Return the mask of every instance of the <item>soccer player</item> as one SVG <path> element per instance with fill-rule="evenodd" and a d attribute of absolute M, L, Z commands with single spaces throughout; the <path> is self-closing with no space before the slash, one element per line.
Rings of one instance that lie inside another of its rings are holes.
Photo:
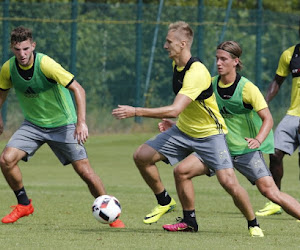
<path fill-rule="evenodd" d="M 20 26 L 11 31 L 11 49 L 14 55 L 2 67 L 0 74 L 0 108 L 2 106 L 7 97 L 9 90 L 14 87 L 19 102 L 25 119 L 18 130 L 12 136 L 2 153 L 0 159 L 1 170 L 6 180 L 10 187 L 14 192 L 18 202 L 13 211 L 1 219 L 2 223 L 11 223 L 15 222 L 22 217 L 32 214 L 34 211 L 32 200 L 28 198 L 23 184 L 21 171 L 17 164 L 21 160 L 28 161 L 43 144 L 46 142 L 63 165 L 71 164 L 76 172 L 86 183 L 91 193 L 95 198 L 106 193 L 105 189 L 101 180 L 96 174 L 90 165 L 85 148 L 83 145 L 88 137 L 88 128 L 85 121 L 86 111 L 86 103 L 85 92 L 79 83 L 75 80 L 73 75 L 67 71 L 59 64 L 45 54 L 35 52 L 36 43 L 34 42 L 31 29 Z M 125 227 L 124 223 L 119 220 L 109 225 L 112 227 Z M 74 94 L 77 109 L 75 109 L 70 92 L 71 90 Z M 4 129 L 2 117 L 0 117 L 0 134 Z"/>
<path fill-rule="evenodd" d="M 298 219 L 300 218 L 300 203 L 292 197 L 280 191 L 277 187 L 265 162 L 263 157 L 262 152 L 268 154 L 274 152 L 274 146 L 272 129 L 273 123 L 273 119 L 263 96 L 257 87 L 246 78 L 236 72 L 242 69 L 242 63 L 240 58 L 242 54 L 242 50 L 239 44 L 234 41 L 226 41 L 217 46 L 216 57 L 217 66 L 219 74 L 212 79 L 213 88 L 220 111 L 225 120 L 228 130 L 226 137 L 233 163 L 235 168 L 247 178 L 251 183 L 256 185 L 260 192 L 269 199 L 274 202 L 281 205 L 286 212 Z M 194 192 L 192 180 L 193 177 L 205 174 L 211 176 L 215 174 L 203 163 L 200 155 L 194 153 L 180 163 L 174 170 L 177 192 L 183 208 L 183 220 L 179 223 L 173 224 L 169 224 L 162 226 L 169 231 L 177 231 L 181 228 L 192 227 L 196 224 L 194 200 Z M 167 120 L 163 120 L 159 125 L 160 131 L 166 131 L 174 122 Z M 254 227 L 249 230 L 256 230 Z"/>
<path fill-rule="evenodd" d="M 169 27 L 164 47 L 173 61 L 173 89 L 176 96 L 172 105 L 155 108 L 147 108 L 135 107 L 124 105 L 120 105 L 111 113 L 118 119 L 122 119 L 135 116 L 157 118 L 174 118 L 178 116 L 178 121 L 176 125 L 164 132 L 149 140 L 138 148 L 134 154 L 134 161 L 142 176 L 155 195 L 158 203 L 151 213 L 147 214 L 144 219 L 144 223 L 149 224 L 153 223 L 159 220 L 161 216 L 174 208 L 176 204 L 175 200 L 167 192 L 160 178 L 159 172 L 155 163 L 161 161 L 174 165 L 187 157 L 193 152 L 197 152 L 209 168 L 215 171 L 218 179 L 223 188 L 232 196 L 235 204 L 247 219 L 250 226 L 256 230 L 249 233 L 263 235 L 263 234 L 257 222 L 247 193 L 240 185 L 234 172 L 231 159 L 225 138 L 225 134 L 227 130 L 224 120 L 219 112 L 215 97 L 211 83 L 211 77 L 205 66 L 196 58 L 191 56 L 191 48 L 193 40 L 193 31 L 187 23 L 180 21 L 169 25 Z M 197 223 L 178 229 L 181 231 L 198 231 Z"/>
<path fill-rule="evenodd" d="M 270 170 L 273 176 L 275 182 L 278 188 L 281 189 L 281 182 L 283 175 L 283 159 L 286 154 L 292 155 L 295 150 L 299 147 L 300 137 L 300 88 L 299 90 L 300 82 L 300 43 L 287 49 L 281 54 L 275 76 L 273 80 L 270 84 L 266 96 L 266 100 L 268 104 L 277 94 L 283 82 L 290 73 L 292 74 L 292 85 L 290 106 L 286 114 L 276 128 L 274 136 L 275 138 L 275 152 L 270 155 Z M 261 216 L 267 216 L 275 214 L 281 214 L 282 210 L 280 206 L 271 202 L 267 202 L 264 208 L 256 212 L 256 215 Z M 300 36 L 300 19 L 299 21 L 299 38 Z"/>

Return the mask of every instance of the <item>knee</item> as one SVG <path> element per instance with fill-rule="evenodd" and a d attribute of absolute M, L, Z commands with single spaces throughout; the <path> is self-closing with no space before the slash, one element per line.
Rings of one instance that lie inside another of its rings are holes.
<path fill-rule="evenodd" d="M 228 182 L 224 183 L 220 183 L 225 190 L 232 196 L 236 196 L 238 194 L 239 190 L 239 185 L 236 183 L 231 182 Z"/>
<path fill-rule="evenodd" d="M 235 175 L 230 174 L 226 176 L 223 176 L 223 178 L 219 178 L 219 182 L 221 185 L 230 195 L 235 196 L 239 193 L 241 187 Z"/>
<path fill-rule="evenodd" d="M 134 152 L 133 157 L 133 159 L 135 163 L 136 166 L 139 166 L 143 164 L 144 160 L 143 156 L 139 149 L 138 149 Z"/>
<path fill-rule="evenodd" d="M 135 151 L 133 155 L 133 159 L 137 167 L 148 165 L 152 163 L 151 152 L 144 147 L 144 145 L 142 145 Z"/>
<path fill-rule="evenodd" d="M 135 163 L 138 163 L 142 161 L 141 156 L 139 149 L 138 149 L 134 152 L 133 157 L 133 159 Z"/>
<path fill-rule="evenodd" d="M 13 159 L 12 155 L 5 153 L 5 151 L 1 154 L 0 159 L 0 165 L 2 169 L 6 168 L 10 168 L 9 167 L 14 165 L 14 157 Z"/>
<path fill-rule="evenodd" d="M 82 179 L 86 180 L 90 180 L 97 176 L 95 172 L 91 166 L 89 160 L 87 159 L 81 159 L 83 160 L 79 160 L 72 163 L 73 167 L 76 172 Z"/>
<path fill-rule="evenodd" d="M 187 179 L 187 176 L 185 172 L 184 172 L 182 167 L 180 166 L 182 165 L 178 165 L 178 166 L 174 168 L 173 173 L 175 180 L 178 181 L 182 180 Z"/>

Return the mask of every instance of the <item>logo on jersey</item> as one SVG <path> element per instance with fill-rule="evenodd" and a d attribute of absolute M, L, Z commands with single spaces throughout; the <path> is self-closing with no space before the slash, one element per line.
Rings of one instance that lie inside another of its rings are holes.
<path fill-rule="evenodd" d="M 232 114 L 227 110 L 225 106 L 223 106 L 220 110 L 221 115 L 225 118 L 229 118 L 233 117 L 233 114 Z"/>
<path fill-rule="evenodd" d="M 40 95 L 38 93 L 34 93 L 36 92 L 30 87 L 28 87 L 24 94 L 26 96 L 24 97 L 31 98 L 36 98 Z"/>

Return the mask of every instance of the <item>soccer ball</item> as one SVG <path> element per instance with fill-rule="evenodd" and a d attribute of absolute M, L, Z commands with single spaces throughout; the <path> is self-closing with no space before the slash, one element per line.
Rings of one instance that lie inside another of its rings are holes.
<path fill-rule="evenodd" d="M 108 195 L 102 195 L 95 199 L 95 200 L 92 207 L 92 212 L 94 217 L 100 222 L 105 224 L 109 224 L 117 220 L 119 217 L 121 213 L 121 207 L 120 203 L 116 197 Z"/>

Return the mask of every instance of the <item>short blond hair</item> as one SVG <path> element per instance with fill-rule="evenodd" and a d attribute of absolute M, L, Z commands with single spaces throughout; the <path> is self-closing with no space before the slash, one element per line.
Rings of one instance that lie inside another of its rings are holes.
<path fill-rule="evenodd" d="M 193 42 L 194 33 L 192 29 L 189 25 L 189 24 L 183 21 L 176 21 L 178 22 L 171 23 L 168 28 L 169 31 L 176 31 L 180 34 L 178 38 L 181 39 L 186 39 L 189 46 L 190 48 Z"/>

